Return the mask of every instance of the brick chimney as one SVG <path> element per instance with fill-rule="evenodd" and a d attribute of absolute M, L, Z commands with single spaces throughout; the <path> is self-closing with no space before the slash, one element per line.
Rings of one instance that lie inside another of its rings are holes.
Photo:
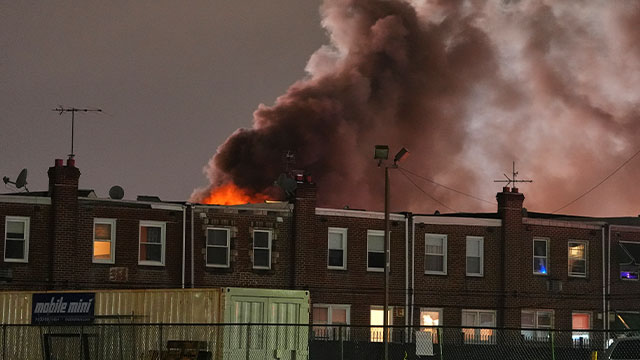
<path fill-rule="evenodd" d="M 317 200 L 316 189 L 316 185 L 310 177 L 305 177 L 302 181 L 298 180 L 295 197 L 293 202 L 294 206 L 294 218 L 293 220 L 294 234 L 292 246 L 293 250 L 292 253 L 294 257 L 291 263 L 295 265 L 291 272 L 291 280 L 293 288 L 305 288 L 307 284 L 303 281 L 314 275 L 306 273 L 314 269 L 307 269 L 306 263 L 306 259 L 315 256 L 313 253 L 314 249 L 309 248 L 309 237 L 315 233 L 315 212 Z"/>
<path fill-rule="evenodd" d="M 78 201 L 78 187 L 80 172 L 75 166 L 75 159 L 69 158 L 65 166 L 62 159 L 55 159 L 55 166 L 49 168 L 48 172 L 49 182 L 49 193 L 52 203 L 52 228 L 51 235 L 49 281 L 50 287 L 54 289 L 66 288 L 73 279 L 74 270 L 71 265 L 75 263 L 75 256 L 77 245 Z"/>
<path fill-rule="evenodd" d="M 520 311 L 512 295 L 521 292 L 526 284 L 522 284 L 523 272 L 531 267 L 531 261 L 523 255 L 527 253 L 526 249 L 530 249 L 532 245 L 523 238 L 524 232 L 522 224 L 524 195 L 518 192 L 517 188 L 504 187 L 502 191 L 497 194 L 498 214 L 502 221 L 501 232 L 501 251 L 502 273 L 501 290 L 504 295 L 499 306 L 505 310 L 499 313 L 498 326 L 512 327 L 516 328 L 520 326 L 521 316 Z"/>

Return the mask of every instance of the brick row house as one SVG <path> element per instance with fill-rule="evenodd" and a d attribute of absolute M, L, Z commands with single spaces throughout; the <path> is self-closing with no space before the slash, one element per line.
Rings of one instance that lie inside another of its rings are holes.
<path fill-rule="evenodd" d="M 0 232 L 5 238 L 1 243 L 0 288 L 4 290 L 49 290 L 207 287 L 248 287 L 310 290 L 314 323 L 327 325 L 318 329 L 318 336 L 334 337 L 330 324 L 382 325 L 384 296 L 384 214 L 380 212 L 316 207 L 316 186 L 308 181 L 299 182 L 292 201 L 228 206 L 167 202 L 152 197 L 124 200 L 97 198 L 92 191 L 78 190 L 80 172 L 72 159 L 65 164 L 59 159 L 49 170 L 49 191 L 0 195 Z M 522 328 L 523 337 L 534 340 L 547 335 L 544 329 L 573 329 L 573 340 L 590 338 L 586 330 L 640 326 L 640 283 L 637 278 L 640 266 L 640 219 L 635 217 L 619 218 L 593 218 L 528 212 L 523 206 L 525 196 L 516 189 L 504 188 L 497 195 L 497 213 L 414 214 L 407 212 L 390 214 L 390 323 L 394 325 Z M 493 341 L 494 331 L 469 328 L 462 332 L 467 341 Z M 372 340 L 382 339 L 381 332 L 371 331 Z"/>

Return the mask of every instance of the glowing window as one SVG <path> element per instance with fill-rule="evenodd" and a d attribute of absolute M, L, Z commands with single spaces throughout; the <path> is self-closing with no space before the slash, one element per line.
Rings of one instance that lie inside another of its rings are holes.
<path fill-rule="evenodd" d="M 587 277 L 587 256 L 588 252 L 587 243 L 583 241 L 568 241 L 568 275 L 574 277 Z"/>
<path fill-rule="evenodd" d="M 115 263 L 115 243 L 116 223 L 116 219 L 101 219 L 98 218 L 94 219 L 93 234 L 93 263 Z"/>
<path fill-rule="evenodd" d="M 591 314 L 587 312 L 572 312 L 572 338 L 575 345 L 587 345 L 589 341 L 589 332 L 583 330 L 589 330 L 591 327 Z"/>
<path fill-rule="evenodd" d="M 383 332 L 384 318 L 384 308 L 381 306 L 372 306 L 370 310 L 370 326 L 377 326 L 371 328 L 371 333 L 370 342 L 383 342 L 383 338 L 384 330 Z M 387 318 L 387 322 L 389 326 L 392 325 L 393 318 L 392 317 L 393 310 L 392 307 L 388 307 Z M 388 340 L 391 341 L 391 327 L 388 330 Z"/>
<path fill-rule="evenodd" d="M 488 310 L 462 310 L 462 326 L 469 326 L 475 328 L 462 328 L 465 343 L 472 344 L 493 344 L 496 342 L 495 335 L 496 319 L 496 312 Z"/>
<path fill-rule="evenodd" d="M 420 313 L 420 323 L 421 327 L 420 330 L 422 331 L 431 333 L 431 336 L 433 343 L 438 343 L 438 330 L 437 326 L 442 325 L 442 308 L 421 308 Z"/>

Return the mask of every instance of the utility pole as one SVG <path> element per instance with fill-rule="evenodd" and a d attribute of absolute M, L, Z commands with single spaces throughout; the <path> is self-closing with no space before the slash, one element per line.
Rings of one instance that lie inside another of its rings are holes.
<path fill-rule="evenodd" d="M 71 112 L 72 116 L 71 129 L 71 151 L 69 155 L 69 159 L 73 159 L 75 155 L 74 152 L 74 132 L 75 112 L 102 112 L 102 109 L 75 108 L 74 107 L 68 108 L 62 107 L 64 106 L 59 106 L 59 107 L 51 110 L 57 112 L 61 115 L 66 112 Z"/>

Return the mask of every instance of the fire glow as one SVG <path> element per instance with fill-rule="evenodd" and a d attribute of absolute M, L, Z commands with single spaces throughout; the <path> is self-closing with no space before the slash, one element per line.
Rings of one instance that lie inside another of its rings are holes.
<path fill-rule="evenodd" d="M 251 194 L 247 191 L 239 187 L 232 183 L 227 183 L 211 190 L 210 194 L 201 202 L 205 204 L 228 205 L 238 205 L 250 203 L 261 203 L 271 199 L 268 196 L 260 193 Z"/>

